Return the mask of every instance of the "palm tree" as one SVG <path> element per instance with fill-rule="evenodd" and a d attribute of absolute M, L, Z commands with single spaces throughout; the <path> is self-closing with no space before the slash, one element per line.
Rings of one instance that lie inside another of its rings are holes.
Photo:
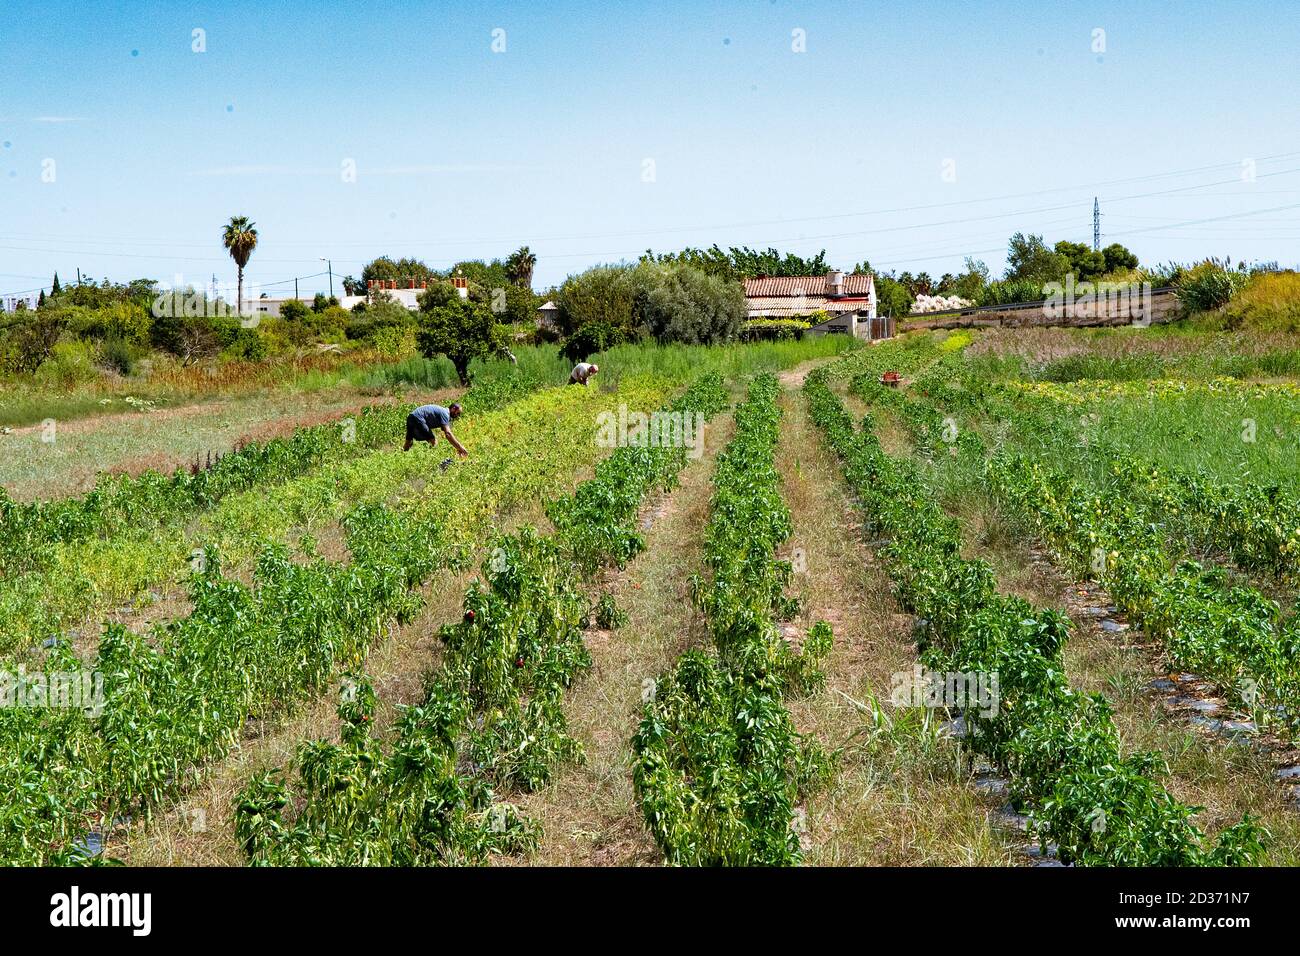
<path fill-rule="evenodd" d="M 258 243 L 258 234 L 253 223 L 245 216 L 232 217 L 223 234 L 223 242 L 238 267 L 238 288 L 237 311 L 242 314 L 242 294 L 244 269 Z"/>
<path fill-rule="evenodd" d="M 524 246 L 509 256 L 506 263 L 508 273 L 512 281 L 526 290 L 531 288 L 533 270 L 537 260 L 536 254 L 531 253 L 529 247 Z"/>

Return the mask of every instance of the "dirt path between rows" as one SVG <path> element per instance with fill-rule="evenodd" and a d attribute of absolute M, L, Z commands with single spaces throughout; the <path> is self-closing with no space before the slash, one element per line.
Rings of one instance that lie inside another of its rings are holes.
<path fill-rule="evenodd" d="M 706 426 L 704 454 L 684 469 L 678 489 L 649 502 L 641 513 L 647 547 L 623 572 L 609 576 L 609 588 L 630 619 L 615 632 L 588 632 L 587 641 L 593 660 L 592 671 L 568 692 L 565 708 L 572 734 L 585 747 L 586 762 L 560 771 L 551 785 L 537 793 L 515 797 L 525 813 L 543 823 L 543 838 L 537 853 L 525 858 L 496 858 L 496 864 L 559 865 L 658 865 L 663 858 L 643 823 L 633 790 L 630 767 L 630 742 L 642 717 L 642 683 L 668 670 L 684 651 L 708 642 L 706 627 L 690 601 L 690 577 L 702 570 L 701 535 L 708 518 L 712 474 L 716 455 L 730 439 L 734 423 L 724 412 Z"/>
<path fill-rule="evenodd" d="M 1214 833 L 1239 821 L 1244 812 L 1263 824 L 1273 833 L 1267 864 L 1296 866 L 1300 860 L 1300 751 L 1274 733 L 1256 727 L 1249 714 L 1234 713 L 1212 683 L 1192 674 L 1169 670 L 1163 645 L 1131 626 L 1104 589 L 1091 581 L 1076 582 L 1058 568 L 1044 548 L 1033 546 L 1024 549 L 1024 559 L 1039 583 L 1041 603 L 1049 603 L 1069 616 L 1075 627 L 1062 655 L 1073 685 L 1088 693 L 1103 693 L 1114 707 L 1114 718 L 1126 751 L 1153 750 L 1166 755 L 1170 773 L 1162 781 L 1176 798 L 1189 805 L 1203 807 L 1194 822 Z"/>
<path fill-rule="evenodd" d="M 804 631 L 819 619 L 828 621 L 834 629 L 834 646 L 825 664 L 826 688 L 806 699 L 786 701 L 798 728 L 832 749 L 844 747 L 836 778 L 827 789 L 813 794 L 806 803 L 805 862 L 814 865 L 996 865 L 1014 862 L 1005 837 L 989 821 L 998 801 L 974 788 L 968 770 L 962 770 L 955 741 L 937 735 L 936 721 L 927 728 L 919 711 L 894 709 L 888 699 L 894 673 L 911 670 L 917 657 L 912 639 L 913 618 L 897 607 L 886 571 L 863 539 L 863 518 L 844 483 L 838 462 L 810 420 L 802 394 L 794 390 L 804 377 L 792 375 L 784 379 L 782 434 L 776 457 L 794 529 L 787 553 L 796 570 L 793 585 L 804 606 L 798 625 Z M 887 715 L 888 726 L 878 728 L 859 707 L 876 700 Z"/>
<path fill-rule="evenodd" d="M 790 369 L 783 371 L 777 375 L 778 381 L 782 389 L 787 391 L 801 388 L 808 374 L 816 368 L 838 360 L 838 356 L 831 356 L 806 361 Z"/>

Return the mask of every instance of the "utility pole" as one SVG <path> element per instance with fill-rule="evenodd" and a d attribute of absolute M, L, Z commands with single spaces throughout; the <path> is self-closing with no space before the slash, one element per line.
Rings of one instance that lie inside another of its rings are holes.
<path fill-rule="evenodd" d="M 332 261 L 322 256 L 320 261 L 326 261 L 329 274 L 329 281 L 330 297 L 334 298 L 334 291 L 332 271 Z"/>
<path fill-rule="evenodd" d="M 296 276 L 294 280 L 295 286 L 295 292 L 294 299 L 299 301 L 299 292 L 298 279 Z"/>
<path fill-rule="evenodd" d="M 82 284 L 81 271 L 78 267 L 77 272 L 77 283 L 79 287 Z"/>
<path fill-rule="evenodd" d="M 1100 251 L 1100 218 L 1099 203 L 1097 197 L 1094 197 L 1093 226 L 1093 252 Z"/>

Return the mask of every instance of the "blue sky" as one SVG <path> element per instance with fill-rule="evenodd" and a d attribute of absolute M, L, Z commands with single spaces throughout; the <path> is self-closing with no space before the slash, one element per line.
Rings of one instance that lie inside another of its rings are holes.
<path fill-rule="evenodd" d="M 539 257 L 535 283 L 542 287 L 594 263 L 689 245 L 769 245 L 809 254 L 826 247 L 831 262 L 944 273 L 972 252 L 1000 272 L 1007 236 L 1018 230 L 1089 242 L 1093 194 L 1102 198 L 1103 241 L 1123 241 L 1148 262 L 1211 255 L 1300 262 L 1300 7 L 1293 3 L 879 3 L 779 0 L 505 3 L 67 3 L 8 0 L 0 33 L 0 293 L 21 292 L 72 276 L 233 281 L 233 266 L 218 242 L 222 224 L 234 213 L 251 216 L 262 235 L 247 278 L 271 293 L 324 289 L 324 256 L 340 278 L 379 254 L 416 256 L 439 268 L 459 259 L 503 256 L 526 242 Z M 195 53 L 194 29 L 202 29 L 207 51 Z"/>

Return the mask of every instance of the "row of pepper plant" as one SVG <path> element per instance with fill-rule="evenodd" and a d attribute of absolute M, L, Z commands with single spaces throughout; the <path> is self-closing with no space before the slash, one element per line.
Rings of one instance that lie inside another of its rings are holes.
<path fill-rule="evenodd" d="M 1019 384 L 989 381 L 973 371 L 954 366 L 926 382 L 930 398 L 1002 421 L 1013 422 L 1018 431 L 1052 454 L 1072 457 L 1076 472 L 1088 473 L 1108 493 L 1129 497 L 1153 523 L 1161 524 L 1167 536 L 1189 548 L 1223 556 L 1244 570 L 1261 572 L 1293 581 L 1300 570 L 1300 500 L 1276 483 L 1244 475 L 1228 481 L 1200 470 L 1159 463 L 1133 455 L 1087 424 L 1085 405 L 1065 404 L 1057 398 L 1024 389 Z"/>
<path fill-rule="evenodd" d="M 401 405 L 366 406 L 353 418 L 295 429 L 291 435 L 247 444 L 218 458 L 211 466 L 194 472 L 181 467 L 168 474 L 150 470 L 138 476 L 101 473 L 94 489 L 84 495 L 21 504 L 0 489 L 0 576 L 6 577 L 43 565 L 52 545 L 112 534 L 121 531 L 183 518 L 211 507 L 229 494 L 275 483 L 312 470 L 331 458 L 354 457 L 393 443 L 393 435 L 400 435 L 407 408 Z M 473 388 L 459 400 L 468 412 L 479 412 L 499 408 L 540 386 L 540 381 L 523 377 L 506 378 Z M 354 426 L 344 435 L 345 422 Z"/>
<path fill-rule="evenodd" d="M 633 780 L 644 819 L 669 863 L 676 865 L 794 865 L 800 858 L 795 809 L 802 794 L 829 774 L 831 760 L 820 747 L 797 734 L 783 698 L 788 693 L 808 693 L 824 679 L 818 667 L 831 647 L 831 629 L 825 622 L 815 623 L 797 652 L 781 635 L 776 624 L 796 615 L 798 603 L 785 594 L 791 575 L 790 562 L 776 559 L 776 551 L 791 535 L 791 517 L 781 497 L 781 481 L 773 461 L 780 419 L 777 379 L 767 374 L 754 378 L 747 401 L 736 410 L 736 435 L 717 460 L 710 520 L 704 536 L 704 560 L 710 578 L 695 580 L 695 599 L 708 621 L 715 653 L 692 649 L 681 657 L 672 671 L 658 678 L 633 742 Z"/>
<path fill-rule="evenodd" d="M 592 664 L 581 631 L 610 610 L 607 598 L 593 603 L 587 596 L 597 572 L 610 565 L 621 567 L 645 547 L 635 520 L 642 502 L 656 489 L 670 490 L 687 459 L 681 446 L 623 446 L 597 465 L 594 477 L 546 507 L 558 532 L 548 539 L 531 528 L 498 539 L 463 599 L 463 620 L 440 630 L 445 650 L 440 667 L 426 678 L 425 698 L 418 706 L 400 709 L 394 741 L 387 747 L 372 736 L 373 694 L 364 680 L 346 686 L 339 714 L 344 726 L 342 743 L 312 742 L 298 749 L 296 783 L 279 770 L 254 779 L 240 795 L 235 829 L 250 863 L 257 865 L 420 865 L 482 862 L 490 852 L 522 852 L 536 846 L 540 828 L 498 795 L 545 786 L 557 767 L 583 758 L 580 743 L 569 735 L 563 705 L 564 691 Z M 726 404 L 720 375 L 709 372 L 664 411 L 710 418 Z"/>
<path fill-rule="evenodd" d="M 996 709 L 962 708 L 967 744 L 1011 776 L 1014 799 L 1031 812 L 1032 824 L 1043 845 L 1055 844 L 1061 860 L 1083 865 L 1175 866 L 1247 864 L 1259 859 L 1267 834 L 1248 818 L 1225 830 L 1212 842 L 1191 821 L 1198 809 L 1175 800 L 1155 779 L 1164 766 L 1158 753 L 1123 753 L 1111 709 L 1103 695 L 1084 695 L 1071 687 L 1062 664 L 1061 649 L 1069 634 L 1069 620 L 1055 610 L 1035 608 L 1021 598 L 999 594 L 995 573 L 986 562 L 961 557 L 961 528 L 928 491 L 924 474 L 914 461 L 885 454 L 867 416 L 859 430 L 829 385 L 830 367 L 812 372 L 804 386 L 812 417 L 840 458 L 847 481 L 860 500 L 870 534 L 889 538 L 882 552 L 902 606 L 919 616 L 917 637 L 923 663 L 935 672 L 997 675 L 999 698 Z M 980 454 L 979 438 L 967 430 L 956 437 L 952 447 L 957 454 Z"/>
<path fill-rule="evenodd" d="M 1300 568 L 1300 498 L 1286 492 L 1278 483 L 1247 476 L 1224 480 L 1203 470 L 1173 466 L 1133 455 L 1101 432 L 1098 420 L 1088 414 L 1086 395 L 1075 390 L 1063 393 L 990 378 L 954 350 L 919 376 L 911 389 L 951 412 L 982 416 L 985 420 L 1014 426 L 1018 442 L 1036 445 L 1041 454 L 1069 461 L 1073 470 L 1106 492 L 1130 497 L 1152 523 L 1159 524 L 1171 541 L 1188 549 L 1224 557 L 1246 571 L 1266 573 L 1293 583 Z M 867 390 L 876 400 L 887 394 L 873 375 L 859 374 L 854 380 L 854 391 Z"/>
<path fill-rule="evenodd" d="M 481 529 L 502 510 L 536 498 L 566 480 L 588 456 L 581 449 L 594 436 L 594 415 L 618 402 L 658 402 L 667 386 L 662 382 L 625 380 L 617 393 L 557 388 L 544 390 L 481 418 L 500 440 L 475 449 L 475 457 L 394 501 L 363 501 L 344 516 L 341 524 L 350 561 L 335 561 L 273 545 L 262 549 L 249 585 L 223 574 L 221 551 L 205 548 L 205 563 L 188 578 L 193 610 L 142 635 L 117 625 L 106 628 L 93 661 L 82 661 L 65 642 L 51 647 L 37 671 L 20 674 L 17 699 L 32 700 L 30 690 L 56 673 L 80 671 L 102 675 L 104 699 L 92 710 L 39 706 L 0 708 L 0 789 L 10 796 L 0 808 L 0 860 L 13 863 L 71 862 L 79 858 L 78 837 L 123 817 L 135 819 L 188 789 L 205 762 L 223 756 L 240 738 L 249 719 L 270 717 L 318 694 L 339 669 L 357 666 L 372 643 L 393 625 L 409 619 L 421 603 L 417 588 L 437 572 L 462 566 Z M 384 467 L 404 475 L 421 462 L 395 451 L 366 459 L 384 484 Z M 527 453 L 538 446 L 552 449 L 539 459 Z"/>
<path fill-rule="evenodd" d="M 1137 466 L 1131 458 L 1097 448 L 1115 479 L 1095 486 L 1056 464 L 1054 456 L 1000 448 L 987 456 L 980 436 L 968 428 L 965 446 L 977 458 L 989 492 L 1038 533 L 1070 572 L 1099 581 L 1136 624 L 1162 643 L 1172 665 L 1212 679 L 1236 703 L 1293 733 L 1300 727 L 1300 617 L 1284 617 L 1278 604 L 1255 589 L 1232 581 L 1223 567 L 1186 559 L 1169 524 L 1183 528 L 1208 521 L 1219 509 L 1217 504 L 1189 501 L 1153 466 Z M 926 382 L 924 400 L 904 401 L 862 378 L 853 387 L 861 395 L 894 402 L 921 447 L 950 445 L 944 441 L 945 415 L 931 403 L 940 402 L 946 411 L 994 416 L 1020 434 L 1050 432 L 1062 427 L 1032 408 L 1001 404 L 991 409 L 968 389 L 953 388 L 938 380 Z M 1225 541 L 1225 552 L 1261 554 L 1253 548 L 1260 535 Z M 1255 528 L 1272 526 L 1276 518 L 1265 518 Z M 1238 521 L 1246 521 L 1246 511 L 1234 511 Z M 1046 447 L 1060 448 L 1059 440 Z"/>
<path fill-rule="evenodd" d="M 256 551 L 261 543 L 250 531 L 258 511 L 250 503 L 285 497 L 297 486 L 314 487 L 313 478 L 369 471 L 375 452 L 401 439 L 405 409 L 398 406 L 369 407 L 350 420 L 297 429 L 293 435 L 250 445 L 222 457 L 212 468 L 192 474 L 182 468 L 168 476 L 151 470 L 137 477 L 101 475 L 95 489 L 82 497 L 19 504 L 0 491 L 0 652 L 21 651 L 68 630 L 81 627 L 107 609 L 173 586 L 190 559 L 186 525 L 200 517 L 198 535 L 229 529 L 225 536 Z M 474 420 L 481 413 L 501 408 L 538 387 L 533 380 L 520 377 L 474 387 L 461 399 Z M 310 504 L 320 513 L 320 494 Z"/>

